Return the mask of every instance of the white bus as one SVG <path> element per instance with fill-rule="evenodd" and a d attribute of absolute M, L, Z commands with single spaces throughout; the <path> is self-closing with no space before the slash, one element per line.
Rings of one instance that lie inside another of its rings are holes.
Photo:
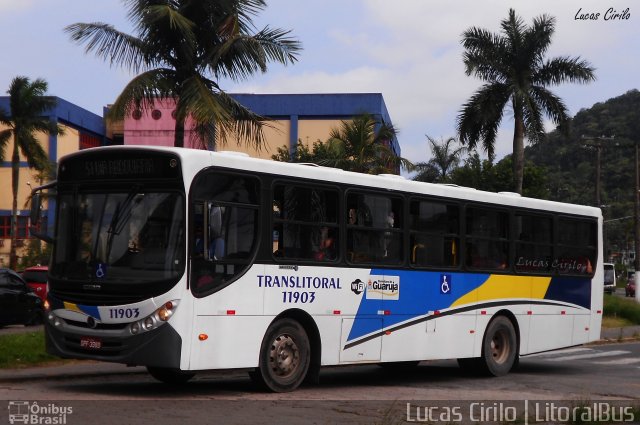
<path fill-rule="evenodd" d="M 321 366 L 372 363 L 417 364 L 420 360 L 456 358 L 461 366 L 499 376 L 508 373 L 523 355 L 587 343 L 599 339 L 603 303 L 602 217 L 599 209 L 455 187 L 408 181 L 398 176 L 357 174 L 329 168 L 254 159 L 241 154 L 184 149 L 145 147 L 106 147 L 81 151 L 62 158 L 55 183 L 34 190 L 33 226 L 39 225 L 41 191 L 55 189 L 48 201 L 55 218 L 46 325 L 46 351 L 64 358 L 93 359 L 147 367 L 152 376 L 166 383 L 184 382 L 201 370 L 247 368 L 252 378 L 273 391 L 292 391 L 305 380 L 317 381 Z"/>

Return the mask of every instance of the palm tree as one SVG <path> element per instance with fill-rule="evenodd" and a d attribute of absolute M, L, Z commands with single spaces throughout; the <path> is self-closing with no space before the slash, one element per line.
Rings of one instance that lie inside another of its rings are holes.
<path fill-rule="evenodd" d="M 85 45 L 85 51 L 94 53 L 111 64 L 127 67 L 137 74 L 125 87 L 111 108 L 109 118 L 121 119 L 139 108 L 149 109 L 157 99 L 171 97 L 177 100 L 174 146 L 184 146 L 185 120 L 190 116 L 195 120 L 198 137 L 204 144 L 214 142 L 217 132 L 222 142 L 232 135 L 257 147 L 263 145 L 264 137 L 262 130 L 266 120 L 250 111 L 226 94 L 219 84 L 221 77 L 236 81 L 243 80 L 259 71 L 267 72 L 267 62 L 276 61 L 285 64 L 296 62 L 301 44 L 288 36 L 289 31 L 266 27 L 253 35 L 249 33 L 254 27 L 251 19 L 267 6 L 264 0 L 123 0 L 129 7 L 129 20 L 136 25 L 137 36 L 126 34 L 105 23 L 78 23 L 67 26 L 65 30 L 76 43 Z"/>
<path fill-rule="evenodd" d="M 10 268 L 15 269 L 17 262 L 16 247 L 18 223 L 17 217 L 20 162 L 20 153 L 25 157 L 30 168 L 34 168 L 40 171 L 44 171 L 50 167 L 47 155 L 43 148 L 35 136 L 36 133 L 60 135 L 64 132 L 57 124 L 48 120 L 44 114 L 55 106 L 55 98 L 45 96 L 48 86 L 45 80 L 37 79 L 32 82 L 26 77 L 19 76 L 13 79 L 8 92 L 10 96 L 10 109 L 9 113 L 0 109 L 0 123 L 7 127 L 5 130 L 0 131 L 0 156 L 4 161 L 6 148 L 12 144 L 11 162 L 12 172 L 12 192 L 13 198 L 11 222 L 11 237 Z"/>
<path fill-rule="evenodd" d="M 577 57 L 558 57 L 545 61 L 544 57 L 549 47 L 555 28 L 555 18 L 545 15 L 535 18 L 531 26 L 526 26 L 521 18 L 517 17 L 514 10 L 510 9 L 508 18 L 501 22 L 502 33 L 495 34 L 483 29 L 473 27 L 464 32 L 462 41 L 465 51 L 463 57 L 467 75 L 473 75 L 487 82 L 464 105 L 457 118 L 457 129 L 462 143 L 474 148 L 480 140 L 490 159 L 493 159 L 495 138 L 506 106 L 511 106 L 514 119 L 513 153 L 514 191 L 522 193 L 524 158 L 524 136 L 534 143 L 544 138 L 543 113 L 556 124 L 563 124 L 568 120 L 567 109 L 563 101 L 549 90 L 547 86 L 568 82 L 586 83 L 595 79 L 594 68 L 587 62 Z"/>
<path fill-rule="evenodd" d="M 412 179 L 418 181 L 442 183 L 448 181 L 451 171 L 458 166 L 462 156 L 467 150 L 464 146 L 454 147 L 459 142 L 453 137 L 443 140 L 439 143 L 434 139 L 427 135 L 427 139 L 430 144 L 432 154 L 432 158 L 427 162 L 422 162 L 415 165 L 419 173 Z"/>
<path fill-rule="evenodd" d="M 371 114 L 365 113 L 355 117 L 351 120 L 341 121 L 340 128 L 332 128 L 327 145 L 327 153 L 332 157 L 320 161 L 319 164 L 356 172 L 373 174 L 386 173 L 397 173 L 398 168 L 412 169 L 413 165 L 407 160 L 395 154 L 388 144 L 395 137 L 397 130 L 391 125 L 377 121 Z"/>

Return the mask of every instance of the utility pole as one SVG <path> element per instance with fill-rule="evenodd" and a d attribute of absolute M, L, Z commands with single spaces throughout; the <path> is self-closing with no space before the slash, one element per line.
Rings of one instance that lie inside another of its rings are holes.
<path fill-rule="evenodd" d="M 582 135 L 581 139 L 585 141 L 584 147 L 590 147 L 595 148 L 596 152 L 596 207 L 600 208 L 602 204 L 601 197 L 601 153 L 603 146 L 602 141 L 611 141 L 615 139 L 615 136 L 607 137 L 605 136 L 593 137 Z"/>

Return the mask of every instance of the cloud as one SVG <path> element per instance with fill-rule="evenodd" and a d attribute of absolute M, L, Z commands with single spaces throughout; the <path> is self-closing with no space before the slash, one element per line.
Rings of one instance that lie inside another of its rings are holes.
<path fill-rule="evenodd" d="M 22 11 L 32 9 L 34 5 L 34 0 L 18 0 L 20 1 L 12 0 L 0 0 L 0 13 L 4 14 L 7 13 L 12 13 L 18 11 Z"/>

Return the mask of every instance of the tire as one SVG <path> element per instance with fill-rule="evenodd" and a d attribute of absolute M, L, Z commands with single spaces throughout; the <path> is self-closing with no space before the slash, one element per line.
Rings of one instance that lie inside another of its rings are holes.
<path fill-rule="evenodd" d="M 304 380 L 310 367 L 310 344 L 306 331 L 297 321 L 285 318 L 276 321 L 270 325 L 264 337 L 260 350 L 259 367 L 250 376 L 262 387 L 273 392 L 286 392 L 295 390 Z"/>
<path fill-rule="evenodd" d="M 491 321 L 487 328 L 483 339 L 482 348 L 481 364 L 483 371 L 490 375 L 498 377 L 506 375 L 514 366 L 517 363 L 516 358 L 518 355 L 518 347 L 515 329 L 511 321 L 506 316 L 498 316 Z"/>
<path fill-rule="evenodd" d="M 187 383 L 189 380 L 195 376 L 195 373 L 185 372 L 177 369 L 165 368 L 151 367 L 147 367 L 147 370 L 152 377 L 161 382 L 168 384 L 179 385 Z"/>

